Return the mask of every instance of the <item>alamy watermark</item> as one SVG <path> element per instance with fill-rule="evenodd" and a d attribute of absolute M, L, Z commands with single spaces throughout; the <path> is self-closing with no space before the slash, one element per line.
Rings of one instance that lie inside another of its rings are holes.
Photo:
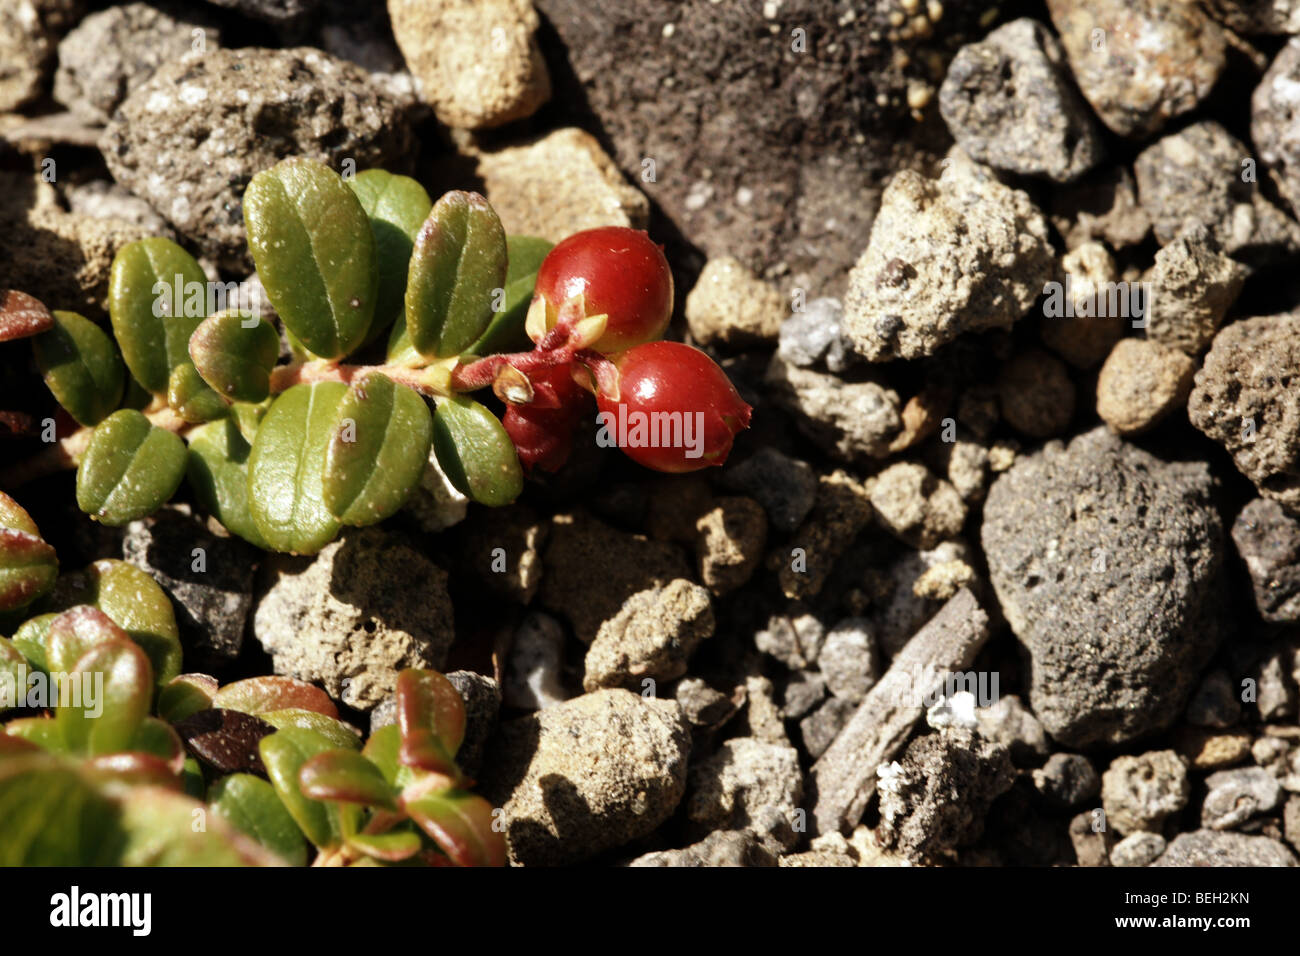
<path fill-rule="evenodd" d="M 246 283 L 211 281 L 204 282 L 186 281 L 183 275 L 176 274 L 170 283 L 160 277 L 150 289 L 154 297 L 152 312 L 155 317 L 183 317 L 200 318 L 226 311 L 234 310 L 254 316 L 261 315 L 266 307 L 265 296 L 257 286 Z"/>
<path fill-rule="evenodd" d="M 1067 272 L 1064 282 L 1050 281 L 1045 283 L 1043 291 L 1047 297 L 1043 305 L 1044 315 L 1049 318 L 1123 318 L 1132 320 L 1133 328 L 1145 328 L 1151 305 L 1151 282 L 1124 282 L 1084 283 L 1077 291 L 1073 286 L 1071 275 Z"/>
<path fill-rule="evenodd" d="M 626 404 L 619 404 L 617 415 L 604 411 L 598 413 L 596 443 L 599 447 L 640 448 L 686 448 L 685 457 L 691 459 L 702 458 L 704 451 L 704 412 L 683 413 L 679 411 L 667 412 L 647 412 L 627 409 Z"/>
<path fill-rule="evenodd" d="M 43 709 L 51 707 L 70 707 L 84 710 L 85 717 L 94 718 L 102 717 L 104 697 L 103 691 L 104 675 L 102 671 L 48 672 L 28 668 L 24 662 L 14 670 L 0 671 L 0 710 L 21 707 Z"/>

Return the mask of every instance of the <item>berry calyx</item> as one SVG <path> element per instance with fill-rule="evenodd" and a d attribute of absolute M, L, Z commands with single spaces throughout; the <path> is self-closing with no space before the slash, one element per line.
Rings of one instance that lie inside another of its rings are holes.
<path fill-rule="evenodd" d="M 503 426 L 514 444 L 521 463 L 529 472 L 535 467 L 550 472 L 558 471 L 566 462 L 572 450 L 574 433 L 583 415 L 587 414 L 591 401 L 589 393 L 575 381 L 569 365 L 556 365 L 535 370 L 529 377 L 533 400 L 524 404 L 508 404 L 502 419 Z"/>
<path fill-rule="evenodd" d="M 528 335 L 538 342 L 558 323 L 562 306 L 574 299 L 580 301 L 583 316 L 606 316 L 603 334 L 588 346 L 605 355 L 659 339 L 669 324 L 673 302 L 672 274 L 662 250 L 644 231 L 612 226 L 581 231 L 561 241 L 548 254 L 538 270 L 534 294 L 534 306 L 529 315 Z"/>
<path fill-rule="evenodd" d="M 638 464 L 663 472 L 681 473 L 724 464 L 737 433 L 749 426 L 752 407 L 743 401 L 723 370 L 702 351 L 681 343 L 660 341 L 640 345 L 612 358 L 619 372 L 619 396 L 617 401 L 598 393 L 598 444 L 616 445 Z"/>

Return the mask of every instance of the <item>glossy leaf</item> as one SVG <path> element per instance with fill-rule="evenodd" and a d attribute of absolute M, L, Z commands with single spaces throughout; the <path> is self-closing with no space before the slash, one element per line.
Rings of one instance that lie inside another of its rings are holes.
<path fill-rule="evenodd" d="M 92 755 L 112 753 L 128 749 L 142 722 L 147 717 L 152 698 L 153 682 L 152 669 L 142 650 L 129 640 L 121 639 L 98 645 L 90 650 L 78 660 L 72 671 L 80 677 L 72 686 L 81 700 L 72 699 L 67 695 L 61 695 L 55 717 L 66 747 L 71 751 Z"/>
<path fill-rule="evenodd" d="M 66 610 L 56 616 L 46 631 L 44 661 L 49 673 L 70 673 L 82 657 L 97 646 L 128 639 L 127 633 L 100 609 L 90 605 L 77 605 Z"/>
<path fill-rule="evenodd" d="M 410 829 L 397 829 L 386 833 L 376 834 L 359 833 L 349 836 L 348 841 L 350 846 L 371 856 L 387 862 L 399 862 L 414 857 L 424 845 L 418 832 Z"/>
<path fill-rule="evenodd" d="M 46 638 L 53 621 L 60 615 L 56 612 L 39 615 L 24 622 L 13 634 L 12 643 L 33 666 L 41 670 L 46 670 L 45 655 Z"/>
<path fill-rule="evenodd" d="M 227 416 L 230 406 L 206 383 L 191 363 L 178 364 L 172 371 L 167 388 L 167 403 L 184 421 L 194 424 L 212 421 Z"/>
<path fill-rule="evenodd" d="M 338 406 L 348 389 L 339 382 L 295 386 L 278 397 L 260 425 L 249 459 L 249 502 L 254 521 L 266 544 L 273 550 L 306 554 L 314 553 L 334 538 L 341 526 L 324 502 L 324 465 Z"/>
<path fill-rule="evenodd" d="M 532 350 L 533 344 L 525 329 L 525 321 L 532 298 L 538 269 L 553 246 L 548 240 L 529 236 L 508 236 L 507 240 L 508 264 L 500 311 L 495 312 L 487 328 L 476 342 L 467 349 L 469 353 L 480 356 Z"/>
<path fill-rule="evenodd" d="M 440 400 L 434 417 L 433 446 L 440 466 L 457 489 L 479 503 L 491 506 L 500 506 L 513 502 L 523 490 L 523 475 L 513 443 L 499 420 L 483 405 L 462 395 Z"/>
<path fill-rule="evenodd" d="M 239 773 L 219 779 L 208 792 L 208 805 L 214 813 L 227 821 L 232 827 L 250 837 L 291 865 L 302 866 L 307 863 L 307 844 L 293 818 L 281 802 L 271 784 L 254 775 Z"/>
<path fill-rule="evenodd" d="M 296 708 L 286 708 L 260 713 L 259 717 L 275 728 L 297 727 L 313 731 L 330 740 L 333 746 L 355 750 L 360 750 L 362 743 L 360 737 L 354 728 L 340 720 L 315 711 Z"/>
<path fill-rule="evenodd" d="M 43 303 L 28 294 L 13 289 L 0 289 L 0 343 L 33 336 L 54 328 L 54 317 Z"/>
<path fill-rule="evenodd" d="M 106 418 L 117 406 L 122 396 L 126 372 L 117 349 L 109 335 L 98 326 L 76 313 L 59 311 L 53 313 L 55 326 L 32 340 L 37 365 L 56 400 L 80 425 L 93 426 Z"/>
<path fill-rule="evenodd" d="M 0 841 L 0 866 L 108 866 L 117 863 L 125 840 L 117 823 L 118 809 L 113 802 L 63 761 L 50 754 L 38 753 L 0 759 L 0 819 L 4 822 L 5 838 Z"/>
<path fill-rule="evenodd" d="M 373 524 L 396 513 L 417 486 L 427 464 L 432 435 L 432 417 L 424 398 L 406 386 L 397 385 L 381 374 L 371 373 L 354 382 L 338 405 L 326 455 L 322 489 L 325 504 L 340 523 L 357 526 Z"/>
<path fill-rule="evenodd" d="M 108 307 L 115 336 L 127 366 L 134 378 L 148 391 L 159 395 L 167 393 L 171 373 L 177 366 L 189 363 L 188 344 L 191 335 L 207 313 L 207 277 L 195 259 L 175 242 L 165 238 L 147 238 L 123 246 L 113 260 L 109 286 Z"/>
<path fill-rule="evenodd" d="M 397 805 L 393 791 L 378 768 L 359 752 L 340 749 L 319 754 L 304 763 L 299 772 L 299 785 L 304 796 L 317 800 L 355 803 L 396 811 Z"/>
<path fill-rule="evenodd" d="M 461 791 L 443 791 L 429 794 L 405 803 L 404 807 L 411 817 L 458 866 L 504 866 L 506 854 L 503 835 L 494 831 L 491 805 L 480 796 Z"/>
<path fill-rule="evenodd" d="M 205 828 L 198 829 L 193 826 L 204 805 L 186 795 L 162 788 L 138 786 L 124 789 L 118 796 L 120 825 L 125 837 L 118 863 L 123 866 L 198 867 L 226 867 L 256 865 L 283 865 L 283 861 L 231 827 L 224 818 L 214 814 L 207 815 Z"/>
<path fill-rule="evenodd" d="M 107 782 L 125 784 L 130 786 L 149 785 L 179 791 L 182 781 L 165 761 L 149 753 L 130 751 L 124 751 L 86 758 L 82 765 L 82 771 L 88 779 L 97 783 Z"/>
<path fill-rule="evenodd" d="M 76 495 L 80 509 L 105 525 L 119 527 L 154 512 L 174 494 L 184 476 L 187 457 L 185 444 L 177 435 L 154 425 L 139 411 L 124 409 L 115 413 L 96 426 L 78 469 Z"/>
<path fill-rule="evenodd" d="M 124 561 L 107 559 L 94 562 L 84 573 L 62 577 L 54 593 L 55 602 L 61 609 L 87 603 L 100 609 L 143 649 L 150 659 L 157 682 L 162 686 L 180 673 L 182 653 L 174 611 L 167 595 L 148 573 Z"/>
<path fill-rule="evenodd" d="M 261 740 L 275 732 L 273 727 L 255 716 L 232 710 L 213 708 L 189 715 L 174 726 L 189 753 L 199 760 L 204 767 L 216 774 L 246 772 L 262 775 L 266 773 L 258 747 Z"/>
<path fill-rule="evenodd" d="M 52 587 L 57 577 L 58 561 L 54 548 L 41 538 L 38 527 L 23 508 L 11 497 L 0 490 L 0 612 L 10 611 L 25 607 Z"/>
<path fill-rule="evenodd" d="M 172 679 L 159 692 L 157 707 L 158 715 L 161 719 L 170 723 L 176 723 L 191 715 L 211 708 L 213 699 L 218 689 L 218 682 L 211 676 L 204 674 L 182 674 Z"/>
<path fill-rule="evenodd" d="M 458 774 L 453 759 L 463 740 L 466 726 L 466 711 L 460 694 L 445 676 L 435 671 L 409 668 L 399 673 L 396 685 L 397 721 L 402 737 L 400 760 L 405 765 L 453 776 Z"/>
<path fill-rule="evenodd" d="M 433 205 L 426 190 L 413 179 L 377 169 L 364 171 L 348 181 L 370 221 L 375 240 L 378 280 L 377 303 L 368 339 L 372 340 L 403 316 L 409 262 L 416 238 Z"/>
<path fill-rule="evenodd" d="M 26 692 L 26 676 L 31 670 L 26 658 L 14 644 L 7 639 L 0 637 L 0 712 L 18 706 L 24 701 Z"/>
<path fill-rule="evenodd" d="M 242 312 L 226 311 L 210 317 L 199 326 L 189 341 L 189 355 L 197 371 L 211 388 L 231 401 L 255 403 L 263 401 L 269 394 L 271 372 L 279 358 L 280 342 L 277 331 L 270 322 Z"/>
<path fill-rule="evenodd" d="M 399 786 L 401 739 L 400 730 L 396 724 L 389 724 L 372 731 L 362 750 L 362 754 L 379 768 L 388 784 Z"/>
<path fill-rule="evenodd" d="M 188 435 L 189 451 L 186 470 L 190 485 L 202 508 L 212 514 L 229 531 L 262 548 L 268 547 L 253 518 L 248 501 L 248 459 L 252 449 L 240 430 L 238 419 L 234 416 L 194 428 Z M 235 409 L 251 407 L 236 405 Z"/>
<path fill-rule="evenodd" d="M 337 821 L 327 806 L 302 794 L 298 781 L 298 774 L 303 764 L 316 755 L 335 749 L 328 739 L 312 731 L 300 728 L 287 728 L 263 738 L 259 744 L 259 750 L 271 783 L 280 799 L 305 836 L 317 847 L 337 846 L 339 836 Z"/>
<path fill-rule="evenodd" d="M 366 214 L 357 198 L 337 174 L 320 163 L 302 158 L 289 158 L 252 178 L 243 200 L 249 248 L 267 294 L 286 327 L 314 354 L 326 359 L 340 359 L 361 344 L 369 329 L 376 305 L 377 273 L 374 237 Z"/>
<path fill-rule="evenodd" d="M 294 708 L 316 712 L 332 718 L 337 718 L 339 712 L 333 702 L 325 692 L 309 683 L 285 676 L 268 675 L 236 681 L 221 688 L 213 699 L 213 706 L 235 710 L 254 715 L 260 715 L 266 712 Z"/>
<path fill-rule="evenodd" d="M 479 194 L 453 191 L 439 199 L 419 233 L 411 259 L 405 302 L 406 330 L 416 351 L 428 360 L 457 356 L 479 338 L 491 320 L 494 291 L 504 287 L 507 263 L 505 234 L 497 214 Z"/>
<path fill-rule="evenodd" d="M 4 726 L 5 734 L 19 739 L 40 749 L 63 754 L 66 750 L 62 734 L 58 725 L 52 717 L 34 717 L 8 720 Z"/>
<path fill-rule="evenodd" d="M 177 777 L 178 783 L 187 755 L 183 743 L 174 728 L 167 722 L 155 717 L 146 717 L 139 726 L 129 745 L 129 751 L 137 753 L 146 754 L 164 763 L 169 773 Z"/>

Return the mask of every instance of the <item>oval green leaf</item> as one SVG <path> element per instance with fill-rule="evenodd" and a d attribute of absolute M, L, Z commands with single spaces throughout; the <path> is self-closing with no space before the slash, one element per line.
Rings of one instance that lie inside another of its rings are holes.
<path fill-rule="evenodd" d="M 337 749 L 318 754 L 303 764 L 299 772 L 299 785 L 303 795 L 316 800 L 354 803 L 396 810 L 397 806 L 393 789 L 384 778 L 379 768 L 355 750 Z"/>
<path fill-rule="evenodd" d="M 143 414 L 135 410 L 123 409 L 113 414 L 96 426 L 77 472 L 76 493 L 78 506 L 95 520 L 112 527 L 119 527 L 154 512 L 175 493 L 185 473 L 187 454 L 184 442 L 175 434 L 152 424 Z"/>
<path fill-rule="evenodd" d="M 258 716 L 264 721 L 277 729 L 289 727 L 298 727 L 313 731 L 329 739 L 335 747 L 343 747 L 359 751 L 362 745 L 361 738 L 356 730 L 341 720 L 327 716 L 320 712 L 291 707 L 285 709 L 262 712 Z"/>
<path fill-rule="evenodd" d="M 499 309 L 480 338 L 467 349 L 468 353 L 480 356 L 531 350 L 534 344 L 528 336 L 525 327 L 527 313 L 533 294 L 537 273 L 543 260 L 554 246 L 548 240 L 529 236 L 508 236 L 507 240 L 508 258 L 507 272 Z"/>
<path fill-rule="evenodd" d="M 278 397 L 261 423 L 249 457 L 248 501 L 256 526 L 269 547 L 278 551 L 312 554 L 334 539 L 341 526 L 325 503 L 323 487 L 325 459 L 338 406 L 348 389 L 342 383 L 329 382 L 295 386 Z"/>
<path fill-rule="evenodd" d="M 215 517 L 225 528 L 260 548 L 268 547 L 252 516 L 248 502 L 248 463 L 251 447 L 240 430 L 237 416 L 200 426 L 188 433 L 189 451 L 187 474 L 190 485 L 203 508 Z M 240 404 L 235 409 L 253 407 Z"/>
<path fill-rule="evenodd" d="M 453 684 L 441 673 L 425 669 L 408 668 L 399 673 L 396 685 L 396 708 L 402 743 L 399 759 L 402 764 L 455 777 L 458 773 L 452 760 L 463 740 L 466 724 L 466 712 L 463 700 Z"/>
<path fill-rule="evenodd" d="M 457 356 L 478 339 L 492 318 L 495 291 L 504 287 L 507 265 L 506 237 L 501 222 L 485 198 L 475 193 L 452 191 L 439 198 L 420 231 L 411 259 L 405 301 L 406 331 L 415 350 L 427 360 Z"/>
<path fill-rule="evenodd" d="M 395 514 L 417 486 L 427 464 L 432 437 L 432 417 L 424 398 L 407 386 L 397 385 L 380 373 L 372 373 L 355 380 L 338 406 L 326 455 L 322 489 L 326 506 L 341 523 L 356 526 L 373 524 Z"/>
<path fill-rule="evenodd" d="M 452 861 L 461 866 L 500 867 L 506 863 L 505 837 L 494 829 L 493 809 L 487 801 L 475 794 L 453 790 L 433 793 L 405 803 L 405 808 L 411 817 Z"/>
<path fill-rule="evenodd" d="M 252 178 L 243 200 L 249 248 L 269 298 L 287 328 L 314 354 L 326 359 L 340 359 L 361 344 L 369 331 L 376 304 L 377 275 L 375 243 L 368 218 L 355 194 L 329 167 L 305 158 L 289 158 Z"/>
<path fill-rule="evenodd" d="M 513 502 L 523 490 L 523 475 L 513 443 L 499 420 L 482 404 L 461 395 L 439 401 L 434 418 L 433 445 L 440 466 L 457 489 L 479 503 L 491 506 L 501 506 Z"/>
<path fill-rule="evenodd" d="M 230 406 L 204 380 L 193 365 L 188 361 L 173 368 L 167 387 L 167 403 L 183 421 L 190 423 L 201 423 L 223 418 L 229 413 Z"/>
<path fill-rule="evenodd" d="M 291 865 L 304 866 L 307 861 L 307 845 L 296 823 L 279 799 L 270 783 L 250 774 L 237 773 L 218 780 L 208 792 L 208 804 L 213 812 L 227 821 L 232 827 L 250 837 Z"/>
<path fill-rule="evenodd" d="M 95 426 L 117 407 L 123 393 L 126 371 L 111 337 L 98 326 L 76 313 L 55 311 L 55 326 L 32 340 L 37 365 L 48 387 L 61 406 L 82 426 Z"/>
<path fill-rule="evenodd" d="M 70 752 L 94 755 L 114 753 L 128 749 L 148 714 L 153 688 L 152 669 L 147 657 L 137 645 L 124 638 L 96 645 L 78 659 L 70 674 L 75 679 L 69 682 L 71 693 L 60 694 L 55 716 L 65 746 Z"/>
<path fill-rule="evenodd" d="M 189 341 L 189 356 L 204 381 L 216 391 L 231 401 L 257 403 L 266 399 L 270 391 L 270 374 L 279 357 L 280 343 L 278 334 L 272 323 L 248 313 L 228 311 L 209 317 L 199 326 Z"/>
<path fill-rule="evenodd" d="M 136 380 L 153 394 L 166 394 L 173 368 L 189 362 L 188 343 L 191 335 L 207 313 L 207 277 L 193 257 L 173 241 L 163 238 L 150 238 L 126 244 L 115 256 L 111 269 L 108 304 L 113 329 L 127 366 Z"/>
<path fill-rule="evenodd" d="M 308 729 L 293 727 L 280 730 L 261 739 L 258 745 L 260 754 L 275 792 L 304 835 L 317 847 L 337 846 L 340 836 L 336 817 L 327 806 L 304 795 L 299 786 L 298 775 L 303 764 L 316 755 L 335 749 L 329 739 Z"/>
<path fill-rule="evenodd" d="M 159 692 L 157 708 L 158 716 L 169 723 L 175 723 L 194 714 L 210 709 L 212 705 L 212 701 L 218 689 L 218 682 L 208 674 L 180 674 L 166 684 Z"/>
<path fill-rule="evenodd" d="M 348 181 L 370 221 L 375 240 L 378 277 L 377 304 L 368 340 L 372 340 L 403 316 L 409 263 L 416 238 L 433 205 L 427 191 L 413 179 L 377 169 L 364 171 Z"/>

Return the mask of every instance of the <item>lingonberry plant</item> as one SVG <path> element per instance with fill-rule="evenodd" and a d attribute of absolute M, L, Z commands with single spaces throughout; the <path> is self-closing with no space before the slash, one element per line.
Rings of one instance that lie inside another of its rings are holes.
<path fill-rule="evenodd" d="M 471 784 L 454 762 L 467 724 L 463 701 L 448 679 L 434 671 L 408 669 L 396 680 L 397 724 L 378 729 L 364 744 L 324 692 L 309 684 L 283 676 L 256 677 L 223 686 L 203 674 L 180 674 L 181 652 L 174 612 L 164 592 L 146 573 L 122 561 L 101 561 L 48 587 L 53 558 L 44 554 L 24 572 L 22 558 L 33 553 L 33 543 L 0 540 L 0 612 L 35 611 L 8 638 L 0 638 L 0 711 L 22 708 L 0 727 L 0 806 L 5 808 L 6 839 L 0 846 L 0 865 L 200 865 L 266 863 L 314 864 L 503 865 L 506 851 L 488 802 L 468 791 Z M 0 492 L 0 518 L 48 550 L 27 513 Z"/>
<path fill-rule="evenodd" d="M 77 504 L 97 521 L 118 526 L 157 510 L 187 477 L 199 502 L 230 531 L 265 549 L 301 553 L 317 552 L 343 528 L 381 522 L 401 508 L 429 465 L 430 453 L 458 490 L 485 506 L 505 505 L 519 496 L 527 469 L 557 470 L 569 456 L 575 430 L 597 396 L 602 409 L 676 427 L 650 430 L 657 440 L 618 442 L 638 463 L 679 472 L 722 463 L 750 412 L 719 367 L 702 352 L 680 344 L 658 343 L 671 317 L 674 284 L 664 254 L 643 232 L 614 226 L 581 232 L 554 246 L 532 237 L 509 237 L 483 196 L 452 191 L 434 203 L 415 180 L 374 169 L 346 181 L 320 163 L 290 158 L 254 177 L 243 198 L 249 249 L 284 332 L 248 308 L 212 309 L 207 276 L 192 257 L 169 239 L 148 239 L 125 246 L 113 262 L 109 301 L 112 334 L 73 312 L 46 312 L 25 298 L 16 302 L 0 340 L 33 334 L 36 360 L 54 397 L 80 428 L 62 436 L 57 448 L 3 476 L 13 484 L 58 463 L 77 465 Z M 466 393 L 489 387 L 506 408 L 502 419 Z"/>

